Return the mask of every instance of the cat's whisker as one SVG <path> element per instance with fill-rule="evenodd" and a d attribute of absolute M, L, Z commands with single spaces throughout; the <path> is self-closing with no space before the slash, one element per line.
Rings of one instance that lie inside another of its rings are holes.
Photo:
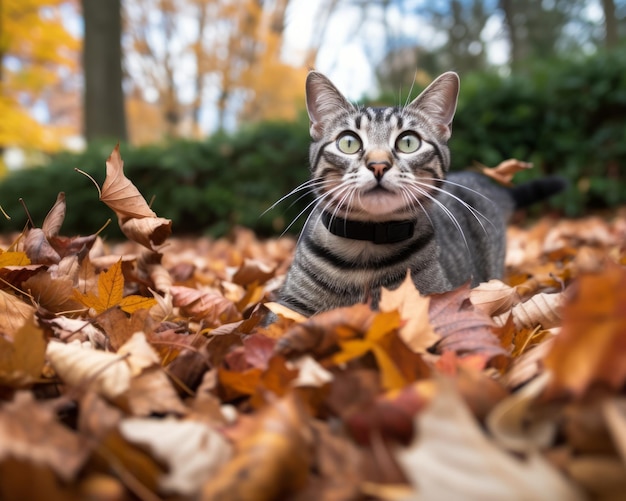
<path fill-rule="evenodd" d="M 401 192 L 403 197 L 407 202 L 407 206 L 409 206 L 413 213 L 417 214 L 419 208 L 429 221 L 434 228 L 434 224 L 426 208 L 422 203 L 419 197 L 406 187 L 402 186 Z"/>
<path fill-rule="evenodd" d="M 420 186 L 416 184 L 412 183 L 412 187 L 424 198 L 430 200 L 443 211 L 453 224 L 458 231 L 463 240 L 466 250 L 470 253 L 470 247 L 462 227 L 452 212 L 444 204 L 431 194 Z M 427 185 L 429 187 L 433 186 Z M 432 219 L 431 222 L 432 225 Z"/>
<path fill-rule="evenodd" d="M 476 220 L 481 227 L 484 233 L 487 234 L 487 231 L 483 223 L 480 218 L 487 222 L 495 229 L 495 227 L 490 219 L 471 205 L 459 197 L 445 190 L 435 186 L 415 180 L 412 182 L 421 186 L 425 186 L 438 192 L 446 195 L 450 197 L 458 202 L 469 211 Z"/>
<path fill-rule="evenodd" d="M 271 206 L 261 213 L 259 217 L 261 217 L 273 209 L 282 202 L 298 192 L 304 190 L 312 190 L 320 187 L 324 187 L 332 183 L 332 181 L 317 178 L 309 180 L 301 184 L 279 199 L 271 205 Z M 299 197 L 295 202 L 299 201 L 302 197 Z M 308 192 L 304 195 L 308 194 Z"/>
<path fill-rule="evenodd" d="M 305 207 L 291 222 L 283 231 L 280 236 L 284 236 L 289 229 L 293 226 L 298 219 L 312 207 L 317 208 L 322 201 L 327 198 L 333 195 L 337 191 L 344 188 L 342 183 L 334 188 L 326 192 L 322 195 L 316 198 Z M 304 223 L 308 222 L 310 215 Z"/>

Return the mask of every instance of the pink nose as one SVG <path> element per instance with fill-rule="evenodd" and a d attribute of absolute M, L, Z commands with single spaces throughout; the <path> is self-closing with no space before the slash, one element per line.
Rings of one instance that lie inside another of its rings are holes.
<path fill-rule="evenodd" d="M 383 162 L 369 162 L 366 167 L 371 171 L 372 171 L 377 180 L 381 179 L 385 173 L 387 171 L 391 168 L 391 164 L 385 161 Z"/>

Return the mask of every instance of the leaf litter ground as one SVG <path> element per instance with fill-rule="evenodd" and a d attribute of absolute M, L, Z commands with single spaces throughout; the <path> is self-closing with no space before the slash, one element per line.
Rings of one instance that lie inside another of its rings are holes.
<path fill-rule="evenodd" d="M 379 312 L 363 304 L 326 312 L 308 319 L 272 301 L 293 256 L 293 239 L 260 240 L 241 227 L 225 240 L 169 238 L 171 222 L 157 216 L 125 175 L 117 148 L 107 162 L 107 177 L 99 196 L 114 211 L 129 242 L 111 245 L 94 235 L 70 238 L 59 235 L 66 210 L 62 193 L 43 224 L 4 241 L 0 261 L 0 499 L 129 499 L 358 500 L 525 499 L 542 500 L 623 499 L 626 484 L 626 212 L 572 221 L 545 217 L 527 227 L 509 227 L 506 279 L 423 298 L 409 278 L 395 291 L 383 291 Z M 264 320 L 271 311 L 277 320 L 269 324 Z"/>

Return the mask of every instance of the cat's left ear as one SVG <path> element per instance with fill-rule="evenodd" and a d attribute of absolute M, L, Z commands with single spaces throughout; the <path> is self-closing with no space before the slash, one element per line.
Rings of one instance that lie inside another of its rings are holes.
<path fill-rule="evenodd" d="M 454 72 L 446 72 L 433 81 L 423 92 L 408 105 L 409 108 L 417 109 L 433 119 L 443 135 L 445 140 L 450 139 L 452 122 L 456 109 L 460 84 L 459 76 Z"/>
<path fill-rule="evenodd" d="M 307 110 L 310 120 L 310 134 L 313 139 L 317 141 L 323 136 L 324 124 L 331 118 L 341 111 L 353 111 L 354 107 L 341 93 L 327 77 L 320 73 L 315 71 L 310 71 L 307 77 L 306 84 L 306 100 Z"/>

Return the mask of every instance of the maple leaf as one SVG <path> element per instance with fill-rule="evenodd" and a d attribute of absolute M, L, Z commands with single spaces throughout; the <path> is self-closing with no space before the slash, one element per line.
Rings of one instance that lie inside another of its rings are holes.
<path fill-rule="evenodd" d="M 430 298 L 420 295 L 408 271 L 406 278 L 399 288 L 392 291 L 382 287 L 381 298 L 379 305 L 380 310 L 388 312 L 396 310 L 400 313 L 403 323 L 399 331 L 401 339 L 416 353 L 423 353 L 440 339 L 431 326 L 428 315 Z"/>
<path fill-rule="evenodd" d="M 31 261 L 25 253 L 21 251 L 6 251 L 0 250 L 0 268 L 11 266 L 23 266 L 30 265 Z"/>
<path fill-rule="evenodd" d="M 73 298 L 89 308 L 93 308 L 97 313 L 101 313 L 113 307 L 119 307 L 128 313 L 132 313 L 143 308 L 147 309 L 156 304 L 156 299 L 135 295 L 123 296 L 124 288 L 124 279 L 122 271 L 122 261 L 121 259 L 105 272 L 98 274 L 98 291 L 97 295 L 89 291 L 82 293 L 74 289 Z"/>
<path fill-rule="evenodd" d="M 398 336 L 397 332 L 401 323 L 400 314 L 396 311 L 379 313 L 374 318 L 372 324 L 362 339 L 339 340 L 340 351 L 334 355 L 332 359 L 334 363 L 341 364 L 362 356 L 370 352 L 374 355 L 381 372 L 381 382 L 384 389 L 400 389 L 408 383 L 389 351 L 390 336 Z"/>

